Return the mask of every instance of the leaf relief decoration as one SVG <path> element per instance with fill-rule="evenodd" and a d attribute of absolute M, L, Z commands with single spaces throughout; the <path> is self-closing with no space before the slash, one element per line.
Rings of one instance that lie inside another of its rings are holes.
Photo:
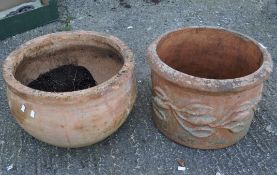
<path fill-rule="evenodd" d="M 189 118 L 185 117 L 181 112 L 175 112 L 174 115 L 178 122 L 182 127 L 183 128 L 187 131 L 192 135 L 196 137 L 202 138 L 207 137 L 211 135 L 215 132 L 214 128 L 210 127 L 207 125 L 206 125 L 202 123 L 207 123 L 207 121 L 209 121 L 208 124 L 209 123 L 215 120 L 208 117 L 207 119 L 209 120 L 202 119 L 204 118 L 202 117 L 197 118 L 199 117 Z M 206 116 L 204 117 L 205 118 Z M 198 120 L 195 120 L 196 119 Z M 203 122 L 204 121 L 206 122 Z"/>
<path fill-rule="evenodd" d="M 155 92 L 156 96 L 153 97 L 153 108 L 156 115 L 160 119 L 164 121 L 168 120 L 167 119 L 167 114 L 166 114 L 169 109 L 170 111 L 170 104 L 169 99 L 168 99 L 166 94 L 159 88 L 156 88 L 154 92 Z"/>
<path fill-rule="evenodd" d="M 173 115 L 177 120 L 180 125 L 184 129 L 188 132 L 194 136 L 199 137 L 207 137 L 213 134 L 215 129 L 208 126 L 206 125 L 213 122 L 217 119 L 211 115 L 206 115 L 214 109 L 210 107 L 205 105 L 199 104 L 192 104 L 187 106 L 187 107 L 180 109 L 173 104 L 173 103 L 162 89 L 158 87 L 154 88 L 153 104 L 153 108 L 155 113 L 158 118 L 166 122 L 168 114 L 169 115 Z"/>
<path fill-rule="evenodd" d="M 155 113 L 158 118 L 164 121 L 167 121 L 169 116 L 173 115 L 176 119 L 182 128 L 188 132 L 192 135 L 196 137 L 203 138 L 208 137 L 215 133 L 216 128 L 222 128 L 227 129 L 234 133 L 238 133 L 245 129 L 251 122 L 253 118 L 254 113 L 254 109 L 260 100 L 260 97 L 255 98 L 252 100 L 245 102 L 240 105 L 238 109 L 227 111 L 225 116 L 223 120 L 219 120 L 212 114 L 216 111 L 214 108 L 204 104 L 194 103 L 196 104 L 190 104 L 184 107 L 180 108 L 174 105 L 173 102 L 160 87 L 154 87 L 153 104 L 153 108 Z"/>
<path fill-rule="evenodd" d="M 247 101 L 241 104 L 238 109 L 231 111 L 231 114 L 227 115 L 227 116 L 223 122 L 221 127 L 229 130 L 234 133 L 237 133 L 243 131 L 246 127 L 250 125 L 254 115 L 254 110 L 261 98 L 260 96 L 248 101 Z"/>

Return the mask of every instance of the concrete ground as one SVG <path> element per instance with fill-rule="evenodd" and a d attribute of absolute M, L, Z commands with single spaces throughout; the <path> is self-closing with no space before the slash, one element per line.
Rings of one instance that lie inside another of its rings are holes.
<path fill-rule="evenodd" d="M 114 134 L 104 141 L 89 147 L 78 149 L 63 149 L 51 146 L 35 139 L 22 130 L 12 117 L 9 111 L 5 93 L 5 88 L 1 71 L 0 79 L 0 175 L 5 174 L 125 174 L 161 174 L 216 175 L 243 174 L 272 175 L 277 174 L 277 87 L 276 83 L 277 71 L 275 66 L 271 79 L 266 83 L 263 99 L 260 103 L 248 135 L 237 144 L 226 149 L 207 151 L 192 149 L 176 144 L 167 139 L 155 128 L 151 119 L 150 104 L 150 80 L 149 69 L 145 57 L 146 48 L 154 38 L 167 31 L 185 26 L 205 25 L 220 26 L 238 31 L 254 38 L 267 47 L 275 62 L 277 58 L 277 15 L 273 2 L 268 6 L 266 0 L 185 0 L 151 0 L 154 2 L 143 0 L 77 0 L 59 0 L 59 8 L 61 16 L 59 21 L 15 36 L 0 42 L 0 61 L 1 65 L 8 54 L 21 44 L 35 37 L 61 30 L 93 30 L 107 33 L 117 36 L 127 43 L 134 52 L 136 59 L 136 73 L 138 84 L 138 97 L 134 108 L 125 124 Z M 185 172 L 177 170 L 178 164 L 175 160 L 179 158 L 184 160 L 187 168 Z"/>

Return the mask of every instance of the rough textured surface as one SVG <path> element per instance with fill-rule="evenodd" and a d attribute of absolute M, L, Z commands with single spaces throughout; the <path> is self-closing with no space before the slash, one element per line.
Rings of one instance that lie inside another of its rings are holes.
<path fill-rule="evenodd" d="M 187 148 L 174 143 L 165 138 L 154 126 L 151 119 L 149 75 L 149 70 L 145 57 L 146 49 L 154 38 L 169 30 L 190 25 L 210 25 L 221 26 L 235 30 L 253 37 L 266 46 L 272 55 L 274 62 L 277 58 L 277 18 L 276 13 L 267 11 L 267 1 L 259 0 L 242 1 L 238 0 L 231 1 L 227 0 L 208 1 L 204 0 L 187 1 L 179 0 L 164 0 L 159 3 L 149 3 L 142 0 L 124 1 L 132 6 L 128 8 L 119 5 L 119 1 L 101 0 L 92 1 L 82 0 L 78 1 L 68 0 L 59 1 L 60 7 L 61 21 L 24 33 L 0 42 L 0 64 L 10 52 L 24 42 L 38 36 L 59 30 L 65 26 L 64 21 L 68 21 L 66 16 L 72 16 L 71 25 L 73 29 L 94 30 L 111 34 L 119 37 L 133 49 L 136 59 L 136 72 L 138 83 L 138 98 L 134 108 L 126 123 L 120 128 L 118 132 L 99 144 L 87 148 L 67 150 L 53 147 L 38 141 L 27 134 L 19 127 L 11 117 L 6 99 L 1 71 L 0 80 L 0 109 L 0 174 L 141 174 L 187 174 L 191 175 L 208 174 L 214 175 L 218 173 L 226 175 L 233 174 L 267 174 L 271 175 L 277 174 L 277 100 L 277 88 L 276 83 L 277 71 L 275 66 L 270 80 L 266 85 L 263 99 L 260 103 L 248 135 L 237 144 L 229 148 L 215 151 L 204 151 Z M 185 173 L 177 170 L 178 164 L 176 159 L 184 159 L 187 169 Z"/>

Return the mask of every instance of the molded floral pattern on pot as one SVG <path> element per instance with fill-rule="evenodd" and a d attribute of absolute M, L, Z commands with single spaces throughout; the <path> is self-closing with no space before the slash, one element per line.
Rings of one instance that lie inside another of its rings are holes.
<path fill-rule="evenodd" d="M 217 128 L 222 128 L 227 129 L 233 133 L 237 133 L 242 131 L 251 123 L 254 113 L 254 109 L 257 104 L 260 100 L 260 96 L 250 101 L 247 101 L 240 105 L 240 108 L 234 110 L 226 111 L 223 119 L 219 120 L 213 114 L 215 110 L 214 108 L 204 104 L 199 104 L 197 103 L 188 105 L 180 108 L 176 106 L 173 102 L 160 87 L 155 87 L 154 92 L 155 96 L 153 96 L 153 108 L 156 115 L 159 119 L 163 121 L 167 121 L 169 116 L 174 116 L 182 128 L 188 132 L 192 135 L 196 137 L 203 138 L 208 137 L 215 133 Z"/>

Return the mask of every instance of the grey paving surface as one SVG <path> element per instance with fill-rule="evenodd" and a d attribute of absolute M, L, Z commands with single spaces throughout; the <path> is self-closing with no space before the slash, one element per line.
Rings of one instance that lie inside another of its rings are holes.
<path fill-rule="evenodd" d="M 277 19 L 273 4 L 267 6 L 265 1 L 258 0 L 164 0 L 157 4 L 139 0 L 126 0 L 120 5 L 119 1 L 113 0 L 59 0 L 61 20 L 57 22 L 35 29 L 0 42 L 0 65 L 11 51 L 26 41 L 38 36 L 65 28 L 64 20 L 69 16 L 74 17 L 70 24 L 73 30 L 83 29 L 109 33 L 121 38 L 133 49 L 136 57 L 136 71 L 139 93 L 137 101 L 126 123 L 113 135 L 101 143 L 81 149 L 60 149 L 38 141 L 27 134 L 16 124 L 9 111 L 5 95 L 2 71 L 0 76 L 0 174 L 142 174 L 189 174 L 193 175 L 240 174 L 277 175 L 277 88 L 276 83 L 277 73 L 276 66 L 270 80 L 266 85 L 263 99 L 256 113 L 248 135 L 237 144 L 229 148 L 215 151 L 204 151 L 187 148 L 173 143 L 165 138 L 154 126 L 151 119 L 150 104 L 149 71 L 145 58 L 145 51 L 150 42 L 159 35 L 169 30 L 190 25 L 207 25 L 220 26 L 239 31 L 256 39 L 265 45 L 272 55 L 275 62 L 277 58 Z M 185 159 L 188 170 L 184 173 L 177 170 L 176 158 Z M 130 25 L 133 29 L 127 29 Z"/>

